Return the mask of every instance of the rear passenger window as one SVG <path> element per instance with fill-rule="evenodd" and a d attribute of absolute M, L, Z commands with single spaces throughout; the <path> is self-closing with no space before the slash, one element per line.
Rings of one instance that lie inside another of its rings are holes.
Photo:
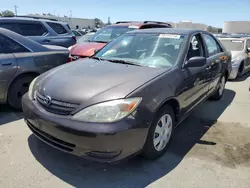
<path fill-rule="evenodd" d="M 0 54 L 3 53 L 16 53 L 29 52 L 29 50 L 25 48 L 16 42 L 2 35 L 0 35 Z"/>
<path fill-rule="evenodd" d="M 206 47 L 207 45 L 208 55 L 211 56 L 212 56 L 216 54 L 221 52 L 221 48 L 220 47 L 217 43 L 217 42 L 213 39 L 214 38 L 206 34 L 203 34 L 203 36 L 205 41 Z"/>
<path fill-rule="evenodd" d="M 60 24 L 51 22 L 47 22 L 48 25 L 58 34 L 63 34 L 67 33 L 67 30 Z"/>
<path fill-rule="evenodd" d="M 20 34 L 24 36 L 41 36 L 47 33 L 47 30 L 39 23 L 0 23 L 0 27 L 2 27 L 10 30 Z"/>

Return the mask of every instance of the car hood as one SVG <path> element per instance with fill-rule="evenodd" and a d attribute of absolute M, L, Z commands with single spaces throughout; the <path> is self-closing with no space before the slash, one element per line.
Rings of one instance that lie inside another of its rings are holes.
<path fill-rule="evenodd" d="M 239 51 L 231 51 L 232 56 L 232 60 L 236 59 L 237 57 L 237 59 L 242 60 L 247 57 L 247 54 L 245 52 Z"/>
<path fill-rule="evenodd" d="M 75 44 L 75 45 L 71 47 L 70 52 L 71 55 L 74 55 L 86 57 L 92 56 L 95 52 L 96 48 L 98 50 L 102 48 L 107 44 L 105 43 L 88 42 L 84 42 L 84 43 Z"/>
<path fill-rule="evenodd" d="M 169 69 L 163 68 L 160 69 L 156 68 L 144 67 L 100 61 L 87 58 L 89 59 L 84 59 L 60 66 L 38 77 L 35 90 L 38 90 L 40 94 L 51 97 L 56 100 L 85 105 L 85 106 L 104 101 L 121 98 L 124 98 L 139 87 L 168 70 Z"/>
<path fill-rule="evenodd" d="M 42 45 L 45 47 L 53 51 L 64 51 L 68 52 L 70 51 L 66 48 L 61 46 L 49 45 Z"/>

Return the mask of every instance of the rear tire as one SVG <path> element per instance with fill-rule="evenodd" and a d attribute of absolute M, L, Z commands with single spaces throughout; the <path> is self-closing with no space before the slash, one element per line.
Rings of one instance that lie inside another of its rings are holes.
<path fill-rule="evenodd" d="M 156 159 L 164 154 L 171 140 L 173 132 L 173 130 L 175 126 L 175 117 L 174 112 L 171 106 L 167 105 L 166 105 L 160 109 L 157 113 L 150 127 L 149 131 L 144 148 L 142 154 L 145 158 L 152 160 Z"/>
<path fill-rule="evenodd" d="M 8 104 L 12 107 L 18 110 L 21 110 L 22 106 L 21 105 L 21 100 L 23 95 L 28 92 L 28 89 L 31 82 L 35 77 L 33 76 L 28 75 L 19 78 L 14 81 L 11 85 L 8 92 Z"/>
<path fill-rule="evenodd" d="M 242 77 L 244 75 L 244 71 L 245 65 L 244 67 L 244 62 L 242 62 L 239 68 L 237 76 L 240 77 Z"/>
<path fill-rule="evenodd" d="M 215 94 L 210 97 L 211 100 L 220 100 L 223 96 L 225 87 L 226 79 L 225 75 L 223 76 L 222 76 L 217 86 L 217 88 Z"/>

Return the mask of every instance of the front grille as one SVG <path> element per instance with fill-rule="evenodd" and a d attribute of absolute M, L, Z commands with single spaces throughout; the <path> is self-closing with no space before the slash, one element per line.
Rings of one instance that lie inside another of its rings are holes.
<path fill-rule="evenodd" d="M 50 99 L 49 103 L 46 103 L 46 96 L 43 95 L 38 92 L 36 92 L 36 100 L 40 103 L 38 104 L 42 105 L 45 110 L 52 113 L 62 115 L 68 115 L 73 111 L 79 107 L 79 104 L 75 104 L 61 101 L 53 99 Z"/>
<path fill-rule="evenodd" d="M 33 133 L 39 138 L 45 142 L 46 142 L 51 145 L 62 150 L 63 150 L 67 152 L 72 152 L 73 150 L 76 146 L 74 144 L 66 142 L 62 140 L 56 138 L 40 130 L 34 126 L 28 121 L 26 121 L 28 126 Z"/>

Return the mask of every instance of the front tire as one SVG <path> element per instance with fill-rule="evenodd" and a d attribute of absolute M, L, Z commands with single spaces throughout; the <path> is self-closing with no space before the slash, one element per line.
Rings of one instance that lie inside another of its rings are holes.
<path fill-rule="evenodd" d="M 150 127 L 149 131 L 143 151 L 142 155 L 146 158 L 151 160 L 156 159 L 164 154 L 170 142 L 175 124 L 175 117 L 174 112 L 171 106 L 167 105 L 166 105 L 160 109 L 157 113 Z"/>
<path fill-rule="evenodd" d="M 225 76 L 222 76 L 217 86 L 217 88 L 215 94 L 210 97 L 211 100 L 219 100 L 223 97 L 226 81 L 226 80 Z"/>
<path fill-rule="evenodd" d="M 17 79 L 12 83 L 8 92 L 8 104 L 12 107 L 17 110 L 21 110 L 22 106 L 21 105 L 21 100 L 23 95 L 28 92 L 28 89 L 31 82 L 31 81 L 36 77 L 27 75 L 28 76 L 24 76 Z"/>

